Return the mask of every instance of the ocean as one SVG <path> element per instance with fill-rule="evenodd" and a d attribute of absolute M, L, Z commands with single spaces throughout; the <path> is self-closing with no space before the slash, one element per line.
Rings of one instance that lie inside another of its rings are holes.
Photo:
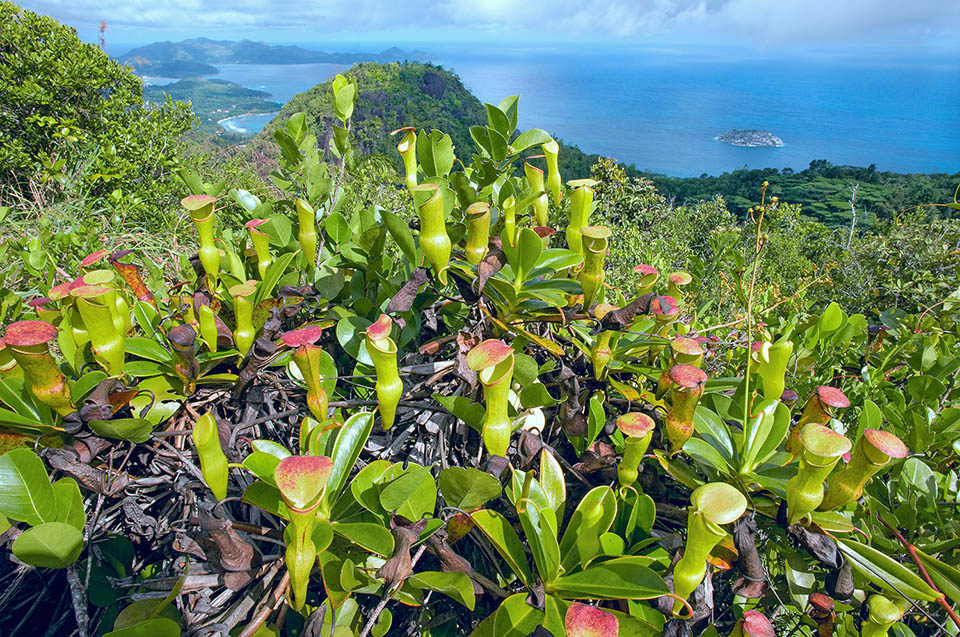
<path fill-rule="evenodd" d="M 485 102 L 496 103 L 505 96 L 519 93 L 519 127 L 540 127 L 587 152 L 612 157 L 641 169 L 677 176 L 715 175 L 741 168 L 806 168 L 813 159 L 825 159 L 835 164 L 877 165 L 877 169 L 898 172 L 960 172 L 960 61 L 934 58 L 912 62 L 894 57 L 767 59 L 706 51 L 620 50 L 560 50 L 547 47 L 499 48 L 422 45 L 435 56 L 432 61 L 458 74 L 468 89 Z M 282 102 L 345 69 L 341 65 L 315 64 L 307 65 L 225 65 L 218 77 L 269 92 Z M 766 130 L 781 138 L 785 146 L 774 148 L 741 148 L 715 141 L 716 136 L 732 128 Z M 234 129 L 259 130 L 270 117 L 256 116 L 228 121 Z"/>

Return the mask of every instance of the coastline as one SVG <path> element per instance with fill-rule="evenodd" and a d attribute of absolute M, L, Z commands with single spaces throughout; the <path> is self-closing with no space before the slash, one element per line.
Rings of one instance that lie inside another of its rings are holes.
<path fill-rule="evenodd" d="M 217 125 L 229 132 L 238 132 L 242 133 L 247 131 L 240 130 L 236 130 L 236 128 L 226 123 L 230 121 L 256 115 L 275 116 L 281 111 L 274 111 L 272 112 L 250 112 L 231 116 L 217 120 Z"/>

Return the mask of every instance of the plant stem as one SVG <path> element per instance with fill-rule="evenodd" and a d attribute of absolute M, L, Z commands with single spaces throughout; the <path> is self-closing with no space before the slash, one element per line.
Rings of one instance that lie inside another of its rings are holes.
<path fill-rule="evenodd" d="M 936 601 L 944 610 L 958 628 L 960 628 L 960 618 L 947 601 L 942 593 L 930 577 L 926 569 L 917 555 L 915 547 L 896 529 L 890 525 L 877 514 L 877 519 L 898 539 L 917 566 L 924 579 L 928 585 L 941 595 Z"/>

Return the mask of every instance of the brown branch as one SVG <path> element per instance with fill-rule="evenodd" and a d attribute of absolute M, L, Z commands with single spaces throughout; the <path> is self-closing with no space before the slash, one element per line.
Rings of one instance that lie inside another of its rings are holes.
<path fill-rule="evenodd" d="M 941 595 L 936 601 L 944 610 L 958 628 L 960 628 L 960 618 L 947 601 L 943 594 L 932 580 L 918 555 L 914 546 L 896 529 L 890 525 L 877 514 L 877 519 L 896 537 L 904 547 L 918 568 L 928 585 Z"/>

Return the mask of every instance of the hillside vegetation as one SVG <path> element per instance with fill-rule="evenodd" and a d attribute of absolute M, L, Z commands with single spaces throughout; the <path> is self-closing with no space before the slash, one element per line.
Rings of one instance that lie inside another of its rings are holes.
<path fill-rule="evenodd" d="M 199 121 L 199 129 L 205 132 L 214 133 L 222 131 L 217 122 L 226 117 L 249 113 L 266 113 L 279 111 L 282 105 L 276 102 L 270 101 L 270 94 L 264 91 L 247 88 L 235 83 L 223 80 L 189 77 L 167 85 L 143 87 L 143 97 L 146 103 L 164 104 L 168 96 L 171 100 L 190 103 L 192 112 L 196 115 Z"/>
<path fill-rule="evenodd" d="M 300 97 L 253 144 L 222 149 L 194 131 L 183 104 L 142 105 L 137 77 L 55 21 L 0 3 L 0 147 L 8 172 L 0 192 L 0 630 L 3 636 L 185 637 L 217 634 L 251 637 L 454 637 L 773 637 L 904 637 L 958 634 L 960 624 L 960 227 L 957 201 L 837 227 L 805 218 L 801 202 L 785 202 L 764 180 L 741 215 L 720 196 L 674 201 L 609 158 L 591 162 L 589 179 L 568 179 L 560 143 L 545 129 L 518 130 L 519 96 L 482 106 L 444 69 L 424 64 L 363 64 Z"/>

